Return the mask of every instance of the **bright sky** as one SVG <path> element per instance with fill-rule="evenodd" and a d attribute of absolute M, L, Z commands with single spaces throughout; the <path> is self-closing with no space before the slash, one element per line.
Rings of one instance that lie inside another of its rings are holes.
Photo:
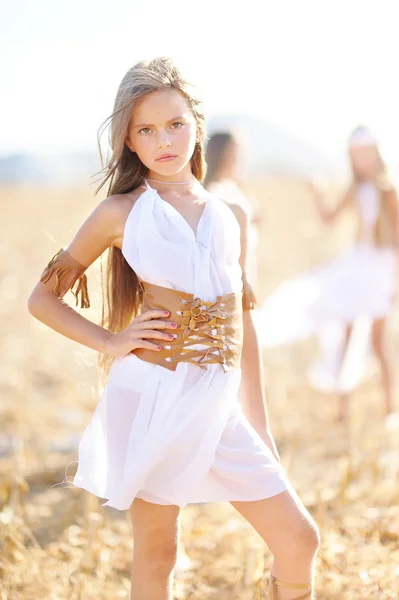
<path fill-rule="evenodd" d="M 390 158 L 399 162 L 399 89 L 398 80 L 399 38 L 398 34 L 399 0 L 246 0 L 242 3 L 231 0 L 172 0 L 160 2 L 156 0 L 14 0 L 3 4 L 0 28 L 0 57 L 2 92 L 0 96 L 0 153 L 96 150 L 96 130 L 110 112 L 119 82 L 129 67 L 140 58 L 161 55 L 170 55 L 190 71 L 203 92 L 208 114 L 222 111 L 253 113 L 334 155 L 344 150 L 348 132 L 359 122 L 369 124 L 379 136 Z"/>

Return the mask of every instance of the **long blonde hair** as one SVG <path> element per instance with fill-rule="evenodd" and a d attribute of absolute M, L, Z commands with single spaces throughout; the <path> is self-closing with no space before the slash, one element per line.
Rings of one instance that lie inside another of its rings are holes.
<path fill-rule="evenodd" d="M 376 169 L 374 174 L 372 180 L 378 190 L 381 200 L 379 213 L 375 227 L 375 240 L 378 246 L 392 246 L 395 241 L 396 224 L 392 222 L 391 215 L 389 211 L 389 198 L 393 192 L 396 193 L 392 182 L 390 178 L 387 164 L 384 159 L 377 141 L 366 126 L 360 126 L 353 130 L 349 139 L 349 146 L 351 141 L 359 137 L 366 137 L 366 143 L 370 143 L 374 150 L 376 161 Z M 351 161 L 352 175 L 352 181 L 349 192 L 353 198 L 355 194 L 357 186 L 366 180 L 361 173 L 357 172 L 351 159 Z M 360 214 L 358 217 L 358 233 L 360 233 Z"/>
<path fill-rule="evenodd" d="M 95 192 L 96 195 L 108 182 L 108 196 L 130 192 L 140 186 L 149 171 L 136 155 L 126 146 L 125 139 L 133 109 L 140 99 L 154 92 L 167 89 L 175 89 L 184 96 L 196 120 L 197 132 L 197 140 L 191 161 L 191 168 L 194 176 L 202 182 L 206 170 L 204 157 L 203 142 L 205 138 L 205 119 L 201 101 L 195 94 L 191 85 L 171 59 L 162 57 L 136 63 L 124 76 L 118 89 L 112 113 L 101 126 L 98 133 L 98 143 L 103 169 L 99 172 L 103 179 Z M 140 311 L 140 292 L 138 278 L 125 259 L 119 248 L 111 247 L 108 256 L 106 278 L 102 288 L 106 290 L 106 302 L 103 293 L 102 314 L 102 326 L 115 333 L 122 332 Z M 105 161 L 100 143 L 102 134 L 109 126 L 109 137 L 110 153 Z M 106 373 L 114 359 L 108 356 L 100 356 L 100 364 Z"/>

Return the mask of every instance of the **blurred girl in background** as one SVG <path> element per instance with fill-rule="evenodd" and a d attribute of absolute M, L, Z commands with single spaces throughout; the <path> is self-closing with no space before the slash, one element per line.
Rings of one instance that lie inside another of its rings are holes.
<path fill-rule="evenodd" d="M 257 289 L 258 267 L 257 257 L 258 231 L 262 218 L 259 206 L 254 207 L 254 201 L 249 201 L 242 188 L 242 181 L 245 162 L 245 146 L 239 135 L 230 131 L 216 132 L 209 138 L 206 148 L 207 172 L 204 184 L 209 191 L 217 195 L 227 203 L 235 215 L 240 225 L 243 248 L 241 262 L 245 267 L 245 275 L 254 293 L 254 303 Z"/>
<path fill-rule="evenodd" d="M 258 248 L 258 228 L 261 221 L 260 211 L 253 211 L 252 205 L 243 191 L 241 185 L 246 160 L 244 143 L 238 134 L 230 131 L 223 131 L 212 134 L 207 143 L 206 149 L 207 172 L 204 184 L 207 190 L 221 198 L 230 208 L 234 214 L 240 226 L 241 242 L 241 253 L 240 260 L 243 276 L 243 284 L 246 291 L 247 309 L 253 309 L 256 305 L 256 293 L 258 270 L 257 252 Z M 257 358 L 260 356 L 258 338 L 255 332 L 254 323 L 244 312 L 244 319 L 248 319 L 245 330 L 242 357 L 243 376 L 240 388 L 240 400 L 247 418 L 251 421 L 257 419 L 257 408 L 253 401 L 259 394 L 259 385 L 263 385 L 263 373 L 260 381 L 258 376 L 263 367 Z"/>
<path fill-rule="evenodd" d="M 355 386 L 364 370 L 367 354 L 367 347 L 370 342 L 380 366 L 385 416 L 394 410 L 392 370 L 392 361 L 387 342 L 387 319 L 395 298 L 397 286 L 399 243 L 399 218 L 397 193 L 388 176 L 376 139 L 366 126 L 355 128 L 350 137 L 348 151 L 353 180 L 333 208 L 327 207 L 324 201 L 324 193 L 320 186 L 313 183 L 309 185 L 319 214 L 325 223 L 332 224 L 345 210 L 350 210 L 357 222 L 356 238 L 352 248 L 333 261 L 285 283 L 270 297 L 263 307 L 259 326 L 262 342 L 267 346 L 296 339 L 317 331 L 324 343 L 325 356 L 312 371 L 312 379 L 316 387 L 330 388 L 340 394 L 339 420 L 347 421 L 349 408 L 349 393 Z M 291 337 L 286 328 L 292 325 Z M 335 336 L 323 336 L 326 331 Z"/>

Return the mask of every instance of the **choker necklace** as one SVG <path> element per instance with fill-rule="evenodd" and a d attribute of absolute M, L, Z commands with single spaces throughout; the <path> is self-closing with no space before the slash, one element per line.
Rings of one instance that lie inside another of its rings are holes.
<path fill-rule="evenodd" d="M 147 181 L 160 184 L 171 185 L 185 185 L 196 182 L 197 181 L 195 178 L 191 180 L 180 182 L 169 182 L 156 180 L 154 179 L 146 178 L 146 182 Z"/>

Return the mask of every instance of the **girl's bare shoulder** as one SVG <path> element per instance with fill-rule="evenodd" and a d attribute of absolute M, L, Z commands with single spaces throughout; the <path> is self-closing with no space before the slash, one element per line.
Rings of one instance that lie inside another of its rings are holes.
<path fill-rule="evenodd" d="M 239 203 L 229 199 L 220 195 L 212 194 L 214 198 L 218 203 L 224 213 L 225 217 L 231 220 L 231 216 L 235 217 L 234 222 L 237 221 L 239 225 L 241 230 L 245 229 L 247 227 L 249 220 L 249 212 L 246 207 Z"/>
<path fill-rule="evenodd" d="M 144 190 L 141 186 L 129 192 L 110 195 L 101 201 L 98 206 L 105 218 L 106 217 L 117 220 L 122 219 L 122 221 L 126 219 L 134 204 L 144 191 Z"/>
<path fill-rule="evenodd" d="M 114 238 L 113 245 L 120 248 L 122 247 L 123 237 L 126 221 L 135 203 L 145 190 L 140 185 L 139 187 L 127 193 L 116 194 L 109 196 L 100 202 L 99 207 L 102 213 L 102 218 L 106 220 L 114 225 Z"/>
<path fill-rule="evenodd" d="M 396 190 L 396 187 L 393 181 L 388 175 L 389 174 L 384 174 L 377 178 L 377 186 L 382 192 L 391 193 L 395 194 Z"/>

